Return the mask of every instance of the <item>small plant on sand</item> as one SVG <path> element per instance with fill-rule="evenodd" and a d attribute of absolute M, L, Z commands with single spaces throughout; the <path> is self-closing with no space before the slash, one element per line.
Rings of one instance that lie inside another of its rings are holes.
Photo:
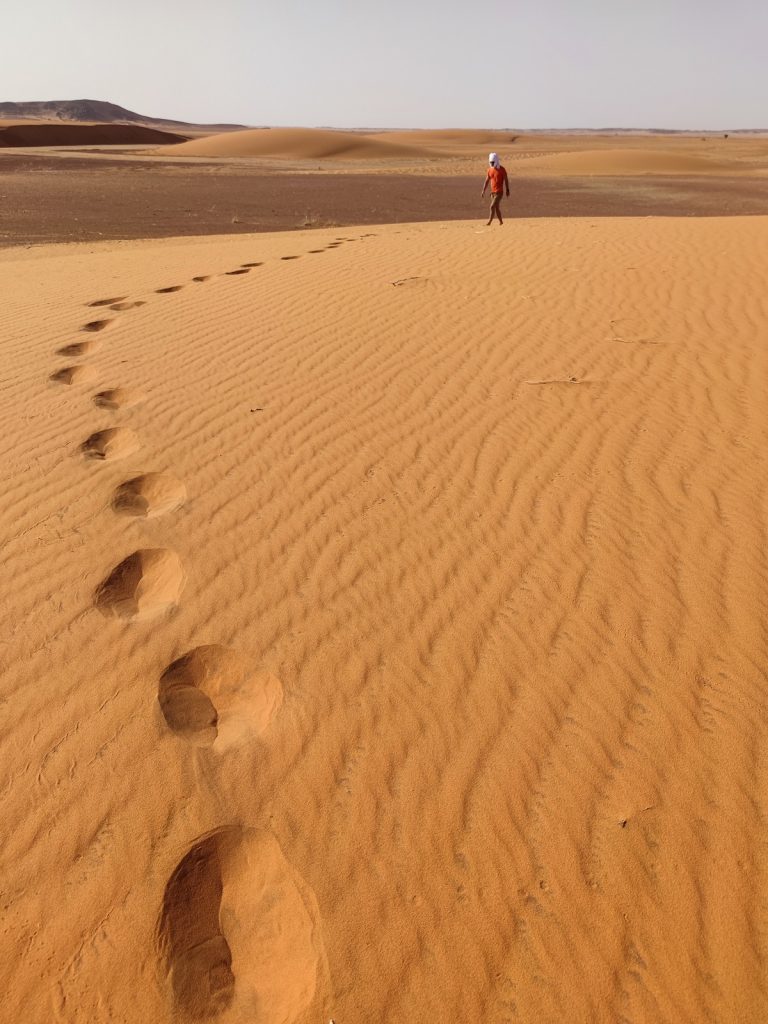
<path fill-rule="evenodd" d="M 341 226 L 339 222 L 324 218 L 317 214 L 315 214 L 308 210 L 305 214 L 303 219 L 297 226 L 303 228 L 332 228 Z"/>

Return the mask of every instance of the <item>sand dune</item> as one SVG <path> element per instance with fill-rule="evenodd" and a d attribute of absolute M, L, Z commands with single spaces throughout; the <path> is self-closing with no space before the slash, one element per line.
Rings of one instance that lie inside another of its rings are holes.
<path fill-rule="evenodd" d="M 410 130 L 373 133 L 368 137 L 409 146 L 420 146 L 454 147 L 458 145 L 480 147 L 508 146 L 520 138 L 520 132 L 491 130 L 463 129 L 441 129 L 421 130 Z"/>
<path fill-rule="evenodd" d="M 0 941 L 4 1021 L 130 1024 L 388 1022 L 760 1024 L 768 1017 L 764 824 L 768 803 L 765 685 L 768 558 L 767 219 L 514 220 L 491 232 L 466 222 L 201 239 L 89 244 L 0 251 L 3 507 L 0 532 L 5 597 L 0 613 L 3 928 Z M 77 358 L 90 376 L 50 380 L 71 364 L 61 350 L 98 342 Z M 94 309 L 141 301 L 95 321 Z"/>
<path fill-rule="evenodd" d="M 273 128 L 247 130 L 215 135 L 183 143 L 174 147 L 171 155 L 219 157 L 274 157 L 286 159 L 380 159 L 405 157 L 422 158 L 433 154 L 416 146 L 391 141 L 381 136 L 373 138 L 362 133 L 308 128 Z"/>
<path fill-rule="evenodd" d="M 0 122 L 0 148 L 90 145 L 166 145 L 184 140 L 184 136 L 140 125 L 120 124 L 82 124 L 46 122 L 19 121 L 15 122 Z"/>
<path fill-rule="evenodd" d="M 737 162 L 688 153 L 684 151 L 666 151 L 659 149 L 620 148 L 616 149 L 588 149 L 578 152 L 548 153 L 544 155 L 529 156 L 525 153 L 511 152 L 507 158 L 512 161 L 510 168 L 519 173 L 548 172 L 555 174 L 633 175 L 658 174 L 736 173 L 740 168 Z"/>

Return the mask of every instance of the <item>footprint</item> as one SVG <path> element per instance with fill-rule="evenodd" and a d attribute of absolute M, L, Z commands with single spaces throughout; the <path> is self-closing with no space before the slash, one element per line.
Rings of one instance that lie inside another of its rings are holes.
<path fill-rule="evenodd" d="M 252 262 L 248 263 L 245 263 L 241 265 L 244 268 L 252 268 L 261 266 L 264 264 L 261 262 Z"/>
<path fill-rule="evenodd" d="M 157 548 L 138 550 L 120 563 L 97 589 L 95 600 L 96 605 L 105 615 L 138 621 L 142 621 L 167 612 L 177 605 L 186 580 L 179 556 L 173 550 Z"/>
<path fill-rule="evenodd" d="M 158 951 L 169 981 L 177 1011 L 193 1020 L 216 1018 L 234 1006 L 237 1020 L 294 1022 L 301 1017 L 313 1001 L 325 956 L 318 928 L 319 915 L 314 895 L 286 860 L 275 837 L 268 831 L 228 826 L 200 838 L 182 858 L 166 885 L 157 930 Z"/>
<path fill-rule="evenodd" d="M 114 321 L 111 319 L 101 319 L 88 322 L 81 329 L 82 331 L 89 332 L 100 332 L 110 325 Z"/>
<path fill-rule="evenodd" d="M 200 283 L 210 280 L 210 275 L 200 275 L 193 277 L 192 281 Z"/>
<path fill-rule="evenodd" d="M 165 294 L 177 292 L 183 289 L 183 285 L 177 285 L 161 288 L 156 290 L 156 294 Z"/>
<path fill-rule="evenodd" d="M 118 427 L 99 431 L 91 435 L 83 444 L 81 449 L 88 458 L 104 461 L 114 461 L 131 455 L 140 448 L 140 442 L 138 437 L 133 431 L 126 428 Z"/>
<path fill-rule="evenodd" d="M 100 407 L 115 411 L 124 408 L 131 408 L 141 403 L 146 400 L 145 394 L 137 389 L 125 388 L 118 387 L 100 392 L 95 395 L 93 399 L 94 403 Z"/>
<path fill-rule="evenodd" d="M 70 357 L 80 357 L 89 355 L 98 350 L 101 346 L 101 341 L 97 340 L 88 341 L 69 344 L 57 350 L 57 354 Z"/>
<path fill-rule="evenodd" d="M 216 741 L 217 748 L 225 748 L 261 733 L 267 728 L 282 704 L 282 687 L 278 679 L 267 671 L 254 668 L 244 655 L 220 645 L 207 645 L 196 648 L 171 664 L 164 672 L 159 683 L 158 699 L 165 720 L 171 730 L 199 745 L 211 745 Z"/>
<path fill-rule="evenodd" d="M 309 250 L 308 252 L 312 254 L 314 254 L 321 253 L 325 251 L 324 249 L 317 249 L 313 250 Z"/>
<path fill-rule="evenodd" d="M 110 304 L 110 309 L 117 311 L 122 311 L 140 307 L 147 303 L 143 300 L 137 300 L 125 302 L 118 301 L 111 305 Z"/>
<path fill-rule="evenodd" d="M 51 375 L 50 379 L 55 382 L 67 385 L 83 384 L 88 383 L 95 379 L 96 375 L 96 371 L 92 366 L 86 365 L 76 365 L 63 368 Z"/>
<path fill-rule="evenodd" d="M 128 296 L 118 296 L 94 301 L 87 304 L 88 307 L 96 307 L 109 306 L 115 303 L 120 302 Z"/>
<path fill-rule="evenodd" d="M 245 268 L 240 268 L 242 269 L 237 269 L 232 271 L 226 272 L 226 276 L 232 276 L 241 275 L 249 273 L 249 269 Z"/>
<path fill-rule="evenodd" d="M 116 489 L 112 504 L 114 510 L 121 514 L 150 519 L 155 518 L 179 508 L 186 501 L 187 493 L 184 484 L 173 476 L 160 473 L 148 473 L 125 482 Z"/>
<path fill-rule="evenodd" d="M 298 255 L 290 255 L 281 257 L 279 258 L 284 261 L 290 260 L 294 260 L 300 258 Z"/>

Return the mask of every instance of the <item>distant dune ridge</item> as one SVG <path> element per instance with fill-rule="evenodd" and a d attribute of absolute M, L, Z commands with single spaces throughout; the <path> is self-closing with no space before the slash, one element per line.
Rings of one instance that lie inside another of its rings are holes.
<path fill-rule="evenodd" d="M 86 124 L 53 123 L 35 123 L 15 124 L 4 127 L 0 123 L 0 148 L 90 145 L 166 145 L 185 141 L 185 136 L 138 124 Z"/>
<path fill-rule="evenodd" d="M 286 159 L 327 159 L 332 158 L 365 159 L 409 157 L 423 159 L 434 155 L 429 149 L 415 145 L 408 145 L 398 141 L 407 134 L 402 132 L 397 141 L 390 141 L 386 134 L 369 135 L 365 133 L 324 129 L 300 128 L 260 128 L 210 136 L 178 145 L 173 151 L 174 155 L 217 157 L 274 157 Z"/>
<path fill-rule="evenodd" d="M 519 171 L 535 171 L 577 175 L 586 174 L 600 175 L 627 174 L 660 174 L 731 173 L 735 170 L 733 162 L 701 155 L 646 149 L 632 149 L 619 148 L 607 150 L 588 150 L 580 152 L 564 152 L 535 157 L 520 157 Z"/>

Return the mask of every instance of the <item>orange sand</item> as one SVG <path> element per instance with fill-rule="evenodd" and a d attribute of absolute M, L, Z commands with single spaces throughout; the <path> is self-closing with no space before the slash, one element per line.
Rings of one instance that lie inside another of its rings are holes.
<path fill-rule="evenodd" d="M 371 138 L 366 134 L 335 130 L 292 128 L 272 128 L 268 129 L 252 129 L 218 134 L 174 145 L 173 150 L 168 150 L 166 155 L 216 157 L 276 157 L 286 159 L 384 159 L 398 157 L 428 157 L 433 154 L 429 150 L 389 140 L 386 136 Z"/>
<path fill-rule="evenodd" d="M 2 725 L 3 1022 L 87 1024 L 393 1022 L 757 1024 L 768 1016 L 766 914 L 768 763 L 765 704 L 768 596 L 767 219 L 509 220 L 503 229 L 456 223 L 195 240 L 65 246 L 0 252 L 3 488 Z M 50 376 L 83 364 L 89 375 Z"/>
<path fill-rule="evenodd" d="M 384 173 L 481 174 L 490 150 L 498 151 L 512 176 L 659 175 L 768 175 L 768 138 L 748 135 L 710 136 L 634 134 L 518 133 L 507 131 L 424 130 L 380 132 L 357 132 L 304 128 L 273 128 L 220 133 L 149 151 L 160 157 L 193 157 L 262 160 L 273 166 L 285 161 L 314 171 L 318 161 L 327 161 L 323 169 L 366 169 Z"/>

